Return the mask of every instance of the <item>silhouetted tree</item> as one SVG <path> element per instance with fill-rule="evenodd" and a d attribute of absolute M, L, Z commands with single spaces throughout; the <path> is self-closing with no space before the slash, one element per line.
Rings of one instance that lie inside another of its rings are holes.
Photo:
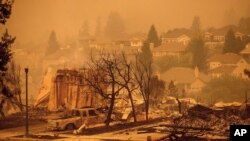
<path fill-rule="evenodd" d="M 125 86 L 127 84 L 125 84 L 119 80 L 123 80 L 124 79 L 120 77 L 122 76 L 126 77 L 126 71 L 122 71 L 123 69 L 122 65 L 120 64 L 121 62 L 115 53 L 105 53 L 101 52 L 98 58 L 96 59 L 91 56 L 91 62 L 89 63 L 89 67 L 91 71 L 90 74 L 91 77 L 85 77 L 85 81 L 87 82 L 87 85 L 91 87 L 95 92 L 99 94 L 105 99 L 109 101 L 109 108 L 107 116 L 105 123 L 106 126 L 110 126 L 109 125 L 112 120 L 111 115 L 112 115 L 116 100 L 119 93 Z M 128 81 L 124 82 L 128 84 Z M 108 91 L 107 88 L 111 88 Z"/>
<path fill-rule="evenodd" d="M 225 41 L 223 49 L 224 54 L 225 53 L 229 52 L 234 53 L 238 53 L 244 48 L 245 44 L 243 44 L 242 40 L 240 38 L 236 38 L 235 35 L 234 31 L 231 28 L 227 33 L 225 37 Z"/>
<path fill-rule="evenodd" d="M 192 32 L 193 36 L 199 36 L 201 32 L 201 24 L 200 17 L 199 16 L 195 16 L 193 20 L 192 24 L 190 28 Z"/>
<path fill-rule="evenodd" d="M 82 26 L 79 32 L 79 33 L 80 38 L 88 38 L 90 36 L 89 31 L 89 24 L 87 20 L 86 20 Z"/>
<path fill-rule="evenodd" d="M 202 90 L 202 97 L 206 99 L 210 98 L 211 96 L 218 101 L 223 101 L 228 102 L 237 101 L 241 102 L 244 100 L 244 96 L 240 94 L 244 94 L 246 89 L 249 89 L 249 84 L 250 86 L 249 80 L 243 79 L 242 78 L 233 76 L 229 74 L 230 75 L 224 75 L 218 78 L 214 78 L 210 80 Z"/>
<path fill-rule="evenodd" d="M 0 113 L 2 117 L 4 117 L 3 112 L 3 105 L 6 100 L 4 100 L 3 97 L 6 98 L 8 99 L 8 94 L 9 96 L 8 90 L 4 83 L 4 77 L 6 70 L 7 72 L 7 68 L 6 66 L 11 59 L 12 55 L 12 53 L 10 49 L 11 44 L 13 44 L 15 40 L 15 38 L 8 34 L 8 33 L 7 29 L 1 38 L 0 45 L 0 94 L 3 94 L 3 96 L 2 98 L 1 96 L 0 107 Z M 0 0 L 0 23 L 4 25 L 9 17 L 10 17 L 13 3 L 13 0 L 4 0 L 6 1 Z"/>
<path fill-rule="evenodd" d="M 151 25 L 150 30 L 149 30 L 147 38 L 145 42 L 148 44 L 153 43 L 154 45 L 154 47 L 156 47 L 160 45 L 161 43 L 161 42 L 157 34 L 157 32 L 154 25 Z"/>
<path fill-rule="evenodd" d="M 248 78 L 250 78 L 250 70 L 246 69 L 245 68 L 244 73 Z"/>
<path fill-rule="evenodd" d="M 8 69 L 4 77 L 4 89 L 5 89 L 3 94 L 4 94 L 7 99 L 8 97 L 8 101 L 12 103 L 13 104 L 17 105 L 22 112 L 22 106 L 21 91 L 21 82 L 20 73 L 21 69 L 19 65 L 17 65 L 14 61 L 10 61 L 12 62 L 8 63 Z"/>
<path fill-rule="evenodd" d="M 146 43 L 144 43 L 141 49 L 141 51 L 139 55 L 140 59 L 142 60 L 144 64 L 148 64 L 152 62 L 153 60 L 152 51 L 151 53 L 150 45 Z"/>
<path fill-rule="evenodd" d="M 236 47 L 236 40 L 234 32 L 231 28 L 227 33 L 225 37 L 225 41 L 223 51 L 224 53 L 231 52 L 236 52 L 235 45 Z"/>
<path fill-rule="evenodd" d="M 50 34 L 48 43 L 48 47 L 46 51 L 46 55 L 50 55 L 54 53 L 59 50 L 59 45 L 57 40 L 55 31 L 52 31 Z"/>
<path fill-rule="evenodd" d="M 246 35 L 245 34 L 242 38 L 241 43 L 242 41 L 243 49 L 249 42 L 250 44 L 250 36 Z"/>
<path fill-rule="evenodd" d="M 11 59 L 12 54 L 10 48 L 11 44 L 13 44 L 15 40 L 15 38 L 8 34 L 8 33 L 7 29 L 1 38 L 0 45 L 0 86 L 2 86 L 2 77 L 3 73 L 7 70 L 6 66 L 7 64 Z M 1 0 L 0 3 L 0 23 L 4 25 L 9 18 L 11 14 L 12 7 L 13 1 L 9 0 L 3 1 Z"/>
<path fill-rule="evenodd" d="M 96 22 L 95 36 L 96 38 L 97 36 L 97 38 L 101 36 L 102 33 L 101 28 L 101 20 L 99 17 Z"/>
<path fill-rule="evenodd" d="M 169 95 L 175 97 L 177 102 L 178 102 L 178 106 L 179 112 L 180 114 L 182 110 L 181 109 L 181 103 L 179 99 L 178 90 L 179 89 L 175 86 L 174 81 L 171 80 L 168 86 L 168 89 Z"/>
<path fill-rule="evenodd" d="M 111 12 L 108 18 L 106 26 L 104 30 L 106 37 L 110 38 L 111 39 L 118 39 L 124 36 L 125 32 L 125 27 L 121 17 L 119 13 L 115 12 Z"/>
<path fill-rule="evenodd" d="M 10 48 L 10 47 L 12 43 L 13 45 L 15 38 L 13 38 L 10 34 L 9 36 L 7 29 L 6 31 L 1 38 L 0 45 L 0 74 L 4 73 L 7 69 L 6 66 L 7 64 L 11 59 L 12 54 Z"/>
<path fill-rule="evenodd" d="M 134 118 L 134 122 L 137 122 L 136 112 L 135 109 L 133 97 L 133 93 L 138 87 L 137 88 L 133 75 L 133 71 L 134 73 L 135 69 L 132 64 L 132 63 L 128 61 L 126 56 L 124 52 L 122 52 L 122 56 L 121 63 L 120 62 L 121 67 L 116 66 L 116 70 L 118 71 L 118 74 L 122 81 L 117 83 L 120 85 L 127 91 L 129 99 L 131 104 L 133 117 Z"/>
<path fill-rule="evenodd" d="M 207 50 L 204 46 L 204 42 L 202 38 L 202 37 L 198 36 L 200 37 L 195 37 L 191 39 L 190 43 L 188 45 L 187 51 L 191 52 L 193 54 L 192 63 L 193 67 L 194 67 L 198 66 L 197 67 L 202 70 L 206 70 L 206 64 L 207 54 Z"/>
<path fill-rule="evenodd" d="M 150 96 L 152 93 L 153 88 L 152 85 L 153 72 L 152 67 L 152 59 L 144 60 L 143 60 L 145 56 L 144 57 L 140 56 L 142 54 L 137 54 L 136 57 L 135 70 L 134 75 L 136 83 L 136 85 L 138 85 L 140 93 L 142 96 L 144 101 L 146 117 L 146 120 L 148 120 L 148 116 L 150 103 Z"/>
<path fill-rule="evenodd" d="M 235 10 L 232 8 L 230 8 L 226 10 L 224 16 L 224 21 L 226 25 L 232 25 L 236 24 L 238 19 L 237 18 Z"/>
<path fill-rule="evenodd" d="M 152 82 L 152 94 L 150 96 L 150 100 L 151 100 L 153 104 L 159 104 L 159 101 L 160 103 L 162 99 L 165 95 L 164 96 L 165 92 L 164 94 L 165 90 L 165 81 L 159 79 L 158 76 L 153 76 L 151 82 L 152 80 L 151 84 Z"/>
<path fill-rule="evenodd" d="M 246 17 L 248 18 L 242 18 L 239 20 L 238 27 L 240 31 L 246 34 L 250 34 L 250 17 Z"/>

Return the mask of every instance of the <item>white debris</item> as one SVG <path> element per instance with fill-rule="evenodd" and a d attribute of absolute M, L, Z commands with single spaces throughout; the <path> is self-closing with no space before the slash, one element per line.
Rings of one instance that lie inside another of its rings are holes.
<path fill-rule="evenodd" d="M 237 107 L 242 105 L 242 103 L 238 102 L 234 102 L 226 103 L 221 101 L 216 103 L 215 102 L 214 107 L 218 108 L 225 107 L 236 106 Z"/>

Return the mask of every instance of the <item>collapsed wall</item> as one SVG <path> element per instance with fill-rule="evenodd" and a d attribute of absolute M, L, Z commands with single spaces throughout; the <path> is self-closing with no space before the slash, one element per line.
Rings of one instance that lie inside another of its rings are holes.
<path fill-rule="evenodd" d="M 85 81 L 84 77 L 91 77 L 91 75 L 89 75 L 90 70 L 85 69 L 79 70 L 58 69 L 54 77 L 51 77 L 51 82 L 50 86 L 45 86 L 47 87 L 41 86 L 45 89 L 41 89 L 35 106 L 40 107 L 47 107 L 49 111 L 50 110 L 53 111 L 58 109 L 61 107 L 65 107 L 68 109 L 78 108 L 83 107 L 100 107 L 104 104 L 102 99 L 100 95 L 97 93 L 89 86 L 87 84 Z M 47 78 L 45 75 L 45 78 L 49 79 L 48 75 L 47 73 Z M 47 84 L 42 84 L 45 85 Z"/>

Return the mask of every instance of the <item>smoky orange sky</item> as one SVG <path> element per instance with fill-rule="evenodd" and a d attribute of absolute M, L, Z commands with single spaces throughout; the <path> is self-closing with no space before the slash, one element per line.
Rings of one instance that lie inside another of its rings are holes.
<path fill-rule="evenodd" d="M 237 24 L 239 18 L 249 16 L 250 12 L 250 0 L 15 0 L 11 17 L 10 18 L 7 23 L 8 29 L 12 35 L 16 36 L 19 42 L 36 42 L 48 40 L 49 33 L 53 30 L 56 32 L 59 40 L 64 40 L 69 37 L 76 37 L 80 28 L 87 19 L 90 27 L 90 32 L 93 33 L 96 25 L 97 18 L 100 17 L 101 19 L 102 26 L 105 26 L 108 15 L 112 11 L 116 11 L 120 13 L 125 25 L 127 33 L 138 32 L 147 32 L 151 24 L 155 24 L 158 32 L 163 32 L 176 27 L 190 27 L 194 16 L 200 16 L 202 27 L 205 28 L 213 26 L 218 27 L 228 24 Z"/>

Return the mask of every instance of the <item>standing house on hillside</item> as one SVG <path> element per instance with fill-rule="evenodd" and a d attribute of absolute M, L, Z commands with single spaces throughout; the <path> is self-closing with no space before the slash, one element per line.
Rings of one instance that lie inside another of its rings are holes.
<path fill-rule="evenodd" d="M 142 47 L 143 45 L 144 40 L 139 38 L 134 38 L 130 40 L 130 46 L 133 47 Z"/>
<path fill-rule="evenodd" d="M 225 41 L 225 36 L 227 32 L 226 30 L 216 30 L 214 31 L 210 32 L 206 32 L 205 31 L 204 38 L 206 42 L 217 42 L 224 43 Z"/>
<path fill-rule="evenodd" d="M 242 56 L 244 58 L 249 61 L 250 61 L 250 43 L 249 43 L 245 46 L 245 50 L 244 48 L 240 53 Z"/>
<path fill-rule="evenodd" d="M 170 81 L 174 81 L 175 84 L 183 86 L 184 89 L 186 93 L 190 94 L 191 93 L 196 93 L 201 91 L 202 89 L 210 79 L 211 78 L 203 73 L 200 73 L 197 67 L 194 69 L 182 67 L 173 67 L 166 72 L 162 74 L 161 75 L 161 79 L 168 83 L 169 85 Z"/>
<path fill-rule="evenodd" d="M 156 48 L 154 48 L 151 50 L 152 52 L 153 57 L 157 57 L 170 56 L 179 57 L 185 52 L 186 48 L 186 46 L 181 43 L 173 42 L 169 43 L 162 44 L 161 46 L 160 46 Z"/>
<path fill-rule="evenodd" d="M 190 42 L 191 38 L 191 31 L 187 29 L 176 29 L 172 31 L 168 31 L 168 32 L 161 35 L 162 44 L 171 43 L 183 43 L 181 44 L 186 45 Z"/>
<path fill-rule="evenodd" d="M 223 75 L 231 75 L 242 78 L 246 78 L 248 77 L 244 75 L 244 70 L 250 68 L 250 66 L 246 60 L 244 59 L 239 55 L 232 53 L 227 53 L 225 54 L 219 54 L 215 55 L 208 59 L 209 70 L 209 74 L 213 77 L 219 77 Z"/>
<path fill-rule="evenodd" d="M 128 40 L 130 41 L 130 46 L 133 47 L 142 47 L 144 42 L 145 41 L 147 37 L 147 33 L 136 33 L 132 34 L 128 36 Z"/>
<path fill-rule="evenodd" d="M 217 29 L 213 29 L 209 31 L 205 32 L 204 36 L 205 42 L 211 42 L 224 43 L 225 41 L 225 37 L 228 31 L 231 29 L 237 32 L 235 32 L 235 37 L 237 37 L 242 38 L 243 36 L 243 34 L 237 31 L 237 27 L 236 26 L 228 25 L 230 26 L 225 26 L 221 28 Z"/>
<path fill-rule="evenodd" d="M 43 57 L 42 62 L 43 72 L 45 72 L 49 67 L 53 69 L 54 70 L 61 68 L 70 67 L 75 67 L 79 65 L 79 64 L 83 64 L 83 55 L 82 55 L 85 50 L 82 49 L 84 48 L 77 47 L 73 47 L 69 45 L 67 45 L 62 48 L 61 48 L 52 54 Z"/>
<path fill-rule="evenodd" d="M 166 34 L 161 37 L 162 43 L 162 44 L 173 43 L 183 43 L 181 44 L 186 45 L 190 42 L 191 38 L 185 34 L 177 35 L 179 34 L 174 35 L 170 35 Z"/>
<path fill-rule="evenodd" d="M 244 35 L 243 33 L 237 31 L 236 33 L 235 31 L 235 37 L 238 38 L 242 39 Z"/>

